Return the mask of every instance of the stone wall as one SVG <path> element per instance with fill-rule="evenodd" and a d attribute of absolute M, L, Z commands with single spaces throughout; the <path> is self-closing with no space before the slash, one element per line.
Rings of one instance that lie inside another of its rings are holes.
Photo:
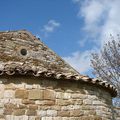
<path fill-rule="evenodd" d="M 118 108 L 119 107 L 115 108 L 114 107 L 115 115 L 115 120 L 120 120 L 120 107 Z"/>
<path fill-rule="evenodd" d="M 102 88 L 89 84 L 81 83 L 76 81 L 62 80 L 55 80 L 51 79 L 47 80 L 46 78 L 28 77 L 13 76 L 5 77 L 6 76 L 0 78 L 0 120 L 114 120 L 112 116 L 112 106 L 111 97 L 109 93 Z"/>

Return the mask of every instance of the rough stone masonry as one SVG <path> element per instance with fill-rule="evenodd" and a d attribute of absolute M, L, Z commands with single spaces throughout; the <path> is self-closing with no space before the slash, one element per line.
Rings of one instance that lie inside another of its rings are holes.
<path fill-rule="evenodd" d="M 93 79 L 86 76 L 80 74 L 45 45 L 39 40 L 30 33 L 24 30 L 18 31 L 12 31 L 0 32 L 0 120 L 120 120 L 115 113 L 112 104 L 112 97 L 116 97 L 117 93 L 116 89 L 111 85 L 105 81 L 102 81 L 98 79 Z"/>

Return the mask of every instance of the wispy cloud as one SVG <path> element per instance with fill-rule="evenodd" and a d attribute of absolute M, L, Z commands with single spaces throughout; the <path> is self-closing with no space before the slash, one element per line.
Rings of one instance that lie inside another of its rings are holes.
<path fill-rule="evenodd" d="M 90 56 L 89 51 L 85 51 L 84 53 L 81 53 L 78 51 L 71 54 L 73 55 L 65 57 L 62 58 L 66 61 L 78 71 L 81 73 L 84 73 L 85 70 L 87 72 L 90 68 L 89 69 L 90 63 L 90 59 L 89 54 Z"/>
<path fill-rule="evenodd" d="M 85 1 L 79 0 L 72 0 L 75 5 L 76 3 L 78 7 L 78 11 L 77 15 L 81 20 L 81 17 L 84 21 L 84 25 L 82 29 L 82 30 L 87 37 L 86 37 L 80 41 L 78 43 L 82 46 L 86 45 L 87 41 L 91 42 L 91 45 L 93 48 L 89 50 L 86 50 L 83 52 L 82 53 L 77 51 L 77 54 L 76 52 L 72 53 L 72 55 L 64 58 L 67 61 L 80 72 L 83 73 L 87 72 L 90 68 L 90 55 L 91 51 L 94 51 L 94 48 L 98 46 L 100 47 L 106 42 L 109 40 L 109 35 L 111 34 L 115 36 L 120 33 L 120 17 L 119 13 L 120 9 L 119 4 L 120 6 L 120 0 L 83 0 Z M 97 51 L 99 51 L 100 48 L 99 47 Z"/>
<path fill-rule="evenodd" d="M 74 0 L 75 3 L 78 4 L 79 8 L 78 15 L 79 17 L 84 19 L 84 25 L 83 29 L 85 33 L 89 36 L 88 37 L 87 39 L 92 38 L 91 40 L 102 45 L 104 42 L 108 41 L 108 36 L 111 34 L 115 35 L 119 33 L 120 33 L 120 18 L 119 13 L 120 9 L 119 4 L 120 6 L 120 1 L 118 0 L 88 0 L 84 0 L 82 3 L 81 0 Z"/>
<path fill-rule="evenodd" d="M 58 28 L 60 25 L 60 23 L 55 20 L 49 20 L 47 24 L 43 26 L 43 29 L 41 30 L 44 35 L 44 36 L 48 36 L 48 34 L 54 32 L 56 28 Z"/>
<path fill-rule="evenodd" d="M 94 48 L 91 50 L 87 50 L 83 52 L 77 51 L 71 54 L 71 56 L 67 56 L 62 58 L 66 61 L 73 67 L 78 71 L 83 74 L 84 74 L 90 70 L 91 70 L 90 65 L 90 59 L 91 53 L 97 51 L 97 50 L 98 49 Z"/>

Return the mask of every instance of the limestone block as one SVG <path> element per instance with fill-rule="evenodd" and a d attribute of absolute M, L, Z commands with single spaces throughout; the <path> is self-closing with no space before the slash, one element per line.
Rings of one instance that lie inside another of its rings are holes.
<path fill-rule="evenodd" d="M 70 93 L 72 93 L 73 95 L 74 91 L 69 88 L 70 89 L 65 90 L 65 92 Z"/>
<path fill-rule="evenodd" d="M 29 115 L 28 120 L 35 120 L 36 117 L 34 116 L 30 116 Z"/>
<path fill-rule="evenodd" d="M 21 104 L 17 104 L 17 107 L 20 109 L 27 109 L 27 105 Z"/>
<path fill-rule="evenodd" d="M 52 118 L 54 117 L 42 117 L 42 119 L 40 120 L 54 120 Z"/>
<path fill-rule="evenodd" d="M 52 120 L 62 120 L 62 117 L 53 117 Z"/>
<path fill-rule="evenodd" d="M 69 110 L 73 110 L 80 109 L 80 105 L 68 105 L 67 108 Z"/>
<path fill-rule="evenodd" d="M 5 118 L 5 120 L 14 120 L 14 116 L 12 115 L 6 115 Z"/>
<path fill-rule="evenodd" d="M 94 110 L 85 110 L 84 113 L 84 115 L 96 115 L 96 111 Z"/>
<path fill-rule="evenodd" d="M 87 99 L 94 100 L 100 99 L 95 95 L 87 95 L 88 97 L 89 98 Z"/>
<path fill-rule="evenodd" d="M 37 100 L 35 102 L 36 105 L 44 105 L 44 101 L 42 100 L 43 101 Z"/>
<path fill-rule="evenodd" d="M 88 97 L 88 95 L 82 94 L 77 94 L 79 95 L 79 99 L 87 99 Z"/>
<path fill-rule="evenodd" d="M 0 108 L 0 115 L 3 115 L 4 112 L 3 108 Z"/>
<path fill-rule="evenodd" d="M 23 116 L 14 116 L 13 119 L 16 120 L 23 120 Z"/>
<path fill-rule="evenodd" d="M 25 83 L 20 83 L 22 84 L 15 84 L 15 88 L 18 89 L 25 89 Z"/>
<path fill-rule="evenodd" d="M 82 105 L 83 104 L 83 100 L 78 99 L 74 99 L 73 102 L 73 104 L 78 105 Z"/>
<path fill-rule="evenodd" d="M 6 90 L 10 89 L 14 90 L 15 89 L 15 85 L 12 83 L 8 84 L 6 84 L 5 87 Z"/>
<path fill-rule="evenodd" d="M 80 94 L 75 93 L 71 95 L 71 98 L 75 99 L 79 99 L 80 98 Z"/>
<path fill-rule="evenodd" d="M 82 111 L 79 109 L 77 110 L 71 110 L 70 112 L 70 116 L 73 117 L 79 117 L 83 115 L 84 115 L 84 111 Z"/>
<path fill-rule="evenodd" d="M 35 104 L 35 101 L 27 99 L 25 99 L 21 101 L 23 102 L 21 103 L 26 104 Z"/>
<path fill-rule="evenodd" d="M 47 110 L 47 116 L 57 116 L 57 111 L 55 110 Z"/>
<path fill-rule="evenodd" d="M 58 111 L 58 116 L 65 117 L 70 117 L 70 112 L 68 111 Z"/>
<path fill-rule="evenodd" d="M 5 90 L 4 93 L 4 98 L 15 98 L 15 91 L 13 90 Z"/>
<path fill-rule="evenodd" d="M 70 99 L 71 97 L 71 93 L 64 93 L 63 95 L 63 99 Z"/>
<path fill-rule="evenodd" d="M 30 110 L 27 110 L 26 115 L 31 116 L 35 116 L 36 114 L 36 110 L 32 109 L 28 109 Z"/>
<path fill-rule="evenodd" d="M 33 84 L 32 87 L 34 89 L 40 89 L 41 88 L 39 84 Z"/>
<path fill-rule="evenodd" d="M 0 99 L 4 97 L 4 91 L 5 87 L 4 84 L 0 84 Z"/>
<path fill-rule="evenodd" d="M 49 100 L 55 100 L 55 92 L 52 90 L 44 90 L 44 99 Z"/>
<path fill-rule="evenodd" d="M 45 110 L 38 110 L 37 112 L 37 116 L 38 115 L 42 117 L 45 117 L 47 113 L 47 111 Z"/>
<path fill-rule="evenodd" d="M 38 105 L 29 105 L 28 108 L 33 110 L 37 110 L 38 109 Z"/>
<path fill-rule="evenodd" d="M 56 92 L 56 98 L 58 99 L 62 99 L 63 97 L 63 93 L 61 92 Z"/>
<path fill-rule="evenodd" d="M 8 104 L 4 104 L 4 107 L 7 109 L 16 109 L 17 107 L 17 105 L 16 104 L 6 103 Z"/>
<path fill-rule="evenodd" d="M 103 103 L 100 101 L 93 101 L 93 105 L 101 105 Z"/>
<path fill-rule="evenodd" d="M 61 110 L 66 111 L 68 110 L 67 106 L 63 106 L 62 105 Z"/>
<path fill-rule="evenodd" d="M 62 106 L 66 106 L 72 104 L 72 100 L 67 100 L 63 99 L 65 100 L 59 99 L 57 101 L 56 99 L 56 104 Z"/>
<path fill-rule="evenodd" d="M 0 115 L 0 119 L 5 119 L 5 116 L 4 115 Z"/>
<path fill-rule="evenodd" d="M 32 89 L 34 87 L 31 85 L 26 84 L 25 87 L 27 89 Z"/>
<path fill-rule="evenodd" d="M 86 99 L 84 99 L 83 102 L 83 104 L 87 105 L 91 105 L 92 104 L 92 100 Z"/>
<path fill-rule="evenodd" d="M 72 118 L 71 117 L 67 118 L 69 117 L 62 117 L 62 120 L 72 120 Z M 73 120 L 74 120 L 74 119 L 73 118 Z"/>
<path fill-rule="evenodd" d="M 0 108 L 3 108 L 4 106 L 4 104 L 0 102 Z"/>
<path fill-rule="evenodd" d="M 61 106 L 55 105 L 50 107 L 52 108 L 50 109 L 53 109 L 59 111 L 61 108 Z"/>
<path fill-rule="evenodd" d="M 29 120 L 27 115 L 22 115 L 22 120 Z"/>
<path fill-rule="evenodd" d="M 9 103 L 9 98 L 3 98 L 5 99 L 0 99 L 0 103 L 7 104 L 5 103 Z"/>
<path fill-rule="evenodd" d="M 29 120 L 28 116 L 24 115 L 20 116 L 14 116 L 13 119 L 16 120 Z"/>
<path fill-rule="evenodd" d="M 28 91 L 24 89 L 17 89 L 15 92 L 15 96 L 16 98 L 27 99 L 28 97 Z"/>
<path fill-rule="evenodd" d="M 12 98 L 10 100 L 9 98 L 9 103 L 14 104 L 21 104 L 22 103 L 22 99 L 16 98 L 17 99 L 13 98 L 15 99 Z"/>
<path fill-rule="evenodd" d="M 4 111 L 4 115 L 12 115 L 13 109 L 7 108 L 5 108 Z"/>
<path fill-rule="evenodd" d="M 32 100 L 37 100 L 38 99 L 42 100 L 43 98 L 43 90 L 37 89 L 32 89 L 34 90 L 30 90 L 29 93 L 29 97 L 28 98 Z"/>
<path fill-rule="evenodd" d="M 14 115 L 17 116 L 25 115 L 25 109 L 15 109 L 13 112 Z"/>
<path fill-rule="evenodd" d="M 43 103 L 43 105 L 46 105 L 50 106 L 55 105 L 55 100 L 44 100 Z"/>
<path fill-rule="evenodd" d="M 37 120 L 41 120 L 41 117 L 38 116 L 34 119 Z"/>
<path fill-rule="evenodd" d="M 6 120 L 4 118 L 0 118 L 0 120 Z"/>
<path fill-rule="evenodd" d="M 41 120 L 46 120 L 46 117 L 42 117 Z"/>

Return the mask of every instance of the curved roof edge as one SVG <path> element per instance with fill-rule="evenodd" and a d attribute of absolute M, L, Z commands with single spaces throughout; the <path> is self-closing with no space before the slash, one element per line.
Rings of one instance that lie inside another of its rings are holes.
<path fill-rule="evenodd" d="M 101 80 L 96 78 L 90 78 L 89 76 L 81 75 L 76 74 L 76 75 L 69 74 L 57 73 L 49 71 L 39 70 L 38 69 L 38 68 L 34 66 L 32 67 L 28 66 L 25 68 L 24 66 L 20 66 L 12 67 L 12 68 L 7 65 L 5 66 L 0 66 L 1 70 L 0 68 L 0 76 L 7 75 L 12 76 L 17 74 L 18 76 L 18 74 L 21 75 L 29 75 L 37 77 L 42 77 L 53 78 L 59 80 L 57 79 L 73 80 L 83 82 L 90 83 L 96 85 L 98 85 L 109 91 L 112 97 L 116 97 L 117 95 L 117 90 L 114 86 L 110 84 L 106 81 Z"/>

